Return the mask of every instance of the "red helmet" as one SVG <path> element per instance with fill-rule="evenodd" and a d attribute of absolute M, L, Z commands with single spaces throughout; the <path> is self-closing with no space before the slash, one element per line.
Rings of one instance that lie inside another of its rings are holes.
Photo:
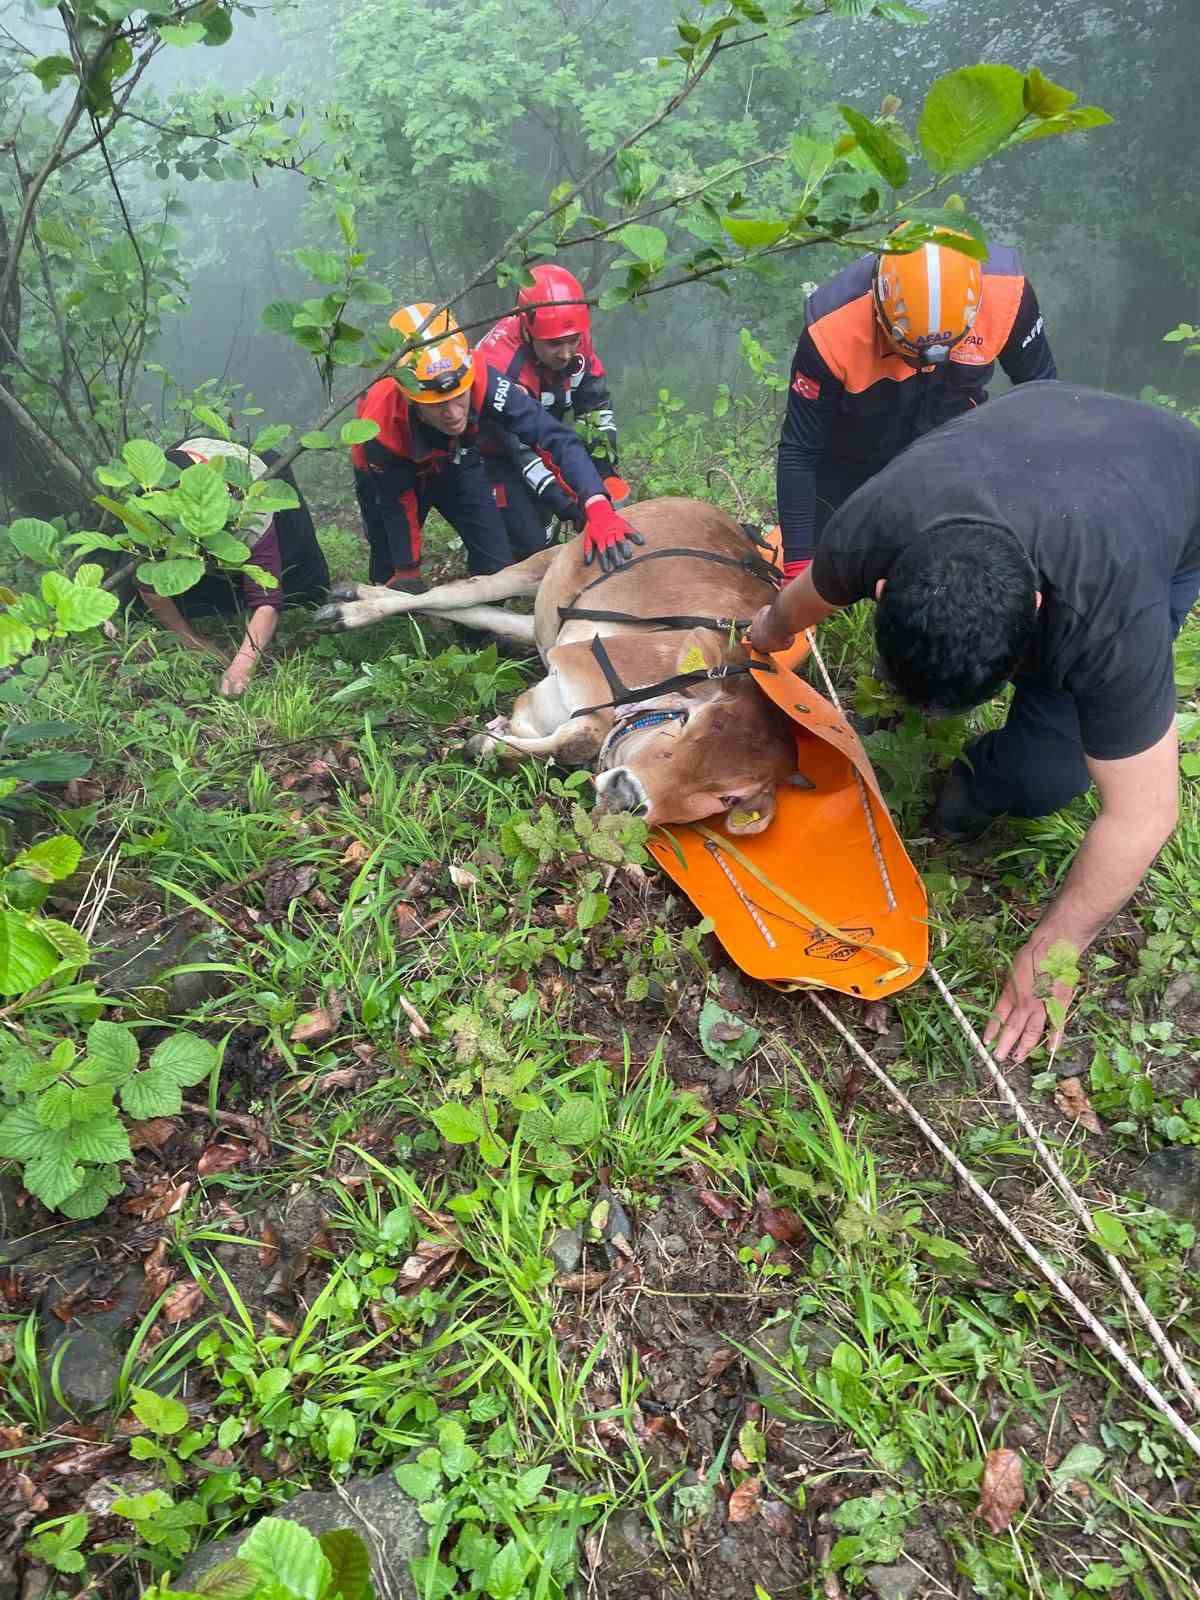
<path fill-rule="evenodd" d="M 518 295 L 518 309 L 524 334 L 528 338 L 550 341 L 586 335 L 590 327 L 590 318 L 582 285 L 569 271 L 558 265 L 546 264 L 532 268 L 533 284 L 522 288 Z"/>

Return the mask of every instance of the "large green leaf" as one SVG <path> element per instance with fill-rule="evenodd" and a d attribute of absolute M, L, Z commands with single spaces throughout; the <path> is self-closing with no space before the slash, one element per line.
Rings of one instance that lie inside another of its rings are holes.
<path fill-rule="evenodd" d="M 39 932 L 55 947 L 61 960 L 76 966 L 84 964 L 90 957 L 90 948 L 86 939 L 72 926 L 57 919 L 43 918 L 39 922 Z"/>
<path fill-rule="evenodd" d="M 855 135 L 858 145 L 879 175 L 894 189 L 902 188 L 908 181 L 908 164 L 903 152 L 886 129 L 874 123 L 852 107 L 843 104 L 839 108 L 844 119 Z"/>
<path fill-rule="evenodd" d="M 130 1160 L 132 1155 L 126 1131 L 114 1109 L 106 1113 L 75 1124 L 67 1130 L 67 1151 L 74 1159 L 94 1163 L 117 1163 Z"/>
<path fill-rule="evenodd" d="M 52 1151 L 35 1157 L 24 1165 L 22 1179 L 26 1188 L 49 1208 L 55 1208 L 80 1188 L 85 1176 L 83 1171 L 64 1151 Z"/>
<path fill-rule="evenodd" d="M 334 448 L 336 441 L 333 436 L 326 432 L 317 430 L 309 432 L 301 436 L 299 442 L 305 450 L 318 450 Z"/>
<path fill-rule="evenodd" d="M 667 247 L 667 237 L 663 231 L 651 225 L 630 223 L 616 232 L 614 237 L 639 260 L 656 265 L 665 258 Z"/>
<path fill-rule="evenodd" d="M 59 536 L 53 525 L 39 518 L 18 518 L 7 528 L 8 539 L 19 554 L 43 566 L 53 565 L 57 559 Z"/>
<path fill-rule="evenodd" d="M 1025 76 L 1024 89 L 1024 103 L 1027 110 L 1037 117 L 1050 117 L 1066 110 L 1076 103 L 1078 95 L 1046 77 L 1034 66 Z"/>
<path fill-rule="evenodd" d="M 281 299 L 270 302 L 262 312 L 262 324 L 270 331 L 290 335 L 293 329 L 294 319 L 300 309 L 300 303 Z"/>
<path fill-rule="evenodd" d="M 205 566 L 203 560 L 196 558 L 179 558 L 141 563 L 136 571 L 139 583 L 154 590 L 159 595 L 170 597 L 184 593 L 195 585 L 204 574 Z"/>
<path fill-rule="evenodd" d="M 24 994 L 47 979 L 58 965 L 59 957 L 53 945 L 25 917 L 6 909 L 0 909 L 0 995 L 10 996 Z"/>
<path fill-rule="evenodd" d="M 368 1600 L 372 1594 L 369 1555 L 362 1537 L 353 1529 L 335 1529 L 319 1537 L 319 1545 L 330 1563 L 332 1571 L 331 1594 L 341 1594 L 343 1600 Z"/>
<path fill-rule="evenodd" d="M 203 541 L 206 550 L 218 560 L 237 564 L 245 562 L 251 553 L 248 545 L 225 530 L 221 530 L 216 533 L 205 537 Z"/>
<path fill-rule="evenodd" d="M 333 285 L 340 282 L 343 275 L 343 266 L 341 258 L 333 251 L 323 249 L 303 247 L 293 251 L 294 259 L 301 268 L 320 282 Z"/>
<path fill-rule="evenodd" d="M 245 496 L 245 506 L 256 515 L 297 508 L 299 504 L 298 491 L 283 479 L 265 479 L 254 483 Z"/>
<path fill-rule="evenodd" d="M 1059 114 L 1047 118 L 1020 132 L 1015 138 L 1017 143 L 1084 131 L 1111 124 L 1114 119 L 1099 106 L 1074 107 Z"/>
<path fill-rule="evenodd" d="M 781 239 L 789 232 L 790 223 L 785 219 L 778 219 L 726 216 L 721 219 L 722 228 L 736 244 L 747 249 L 769 246 Z"/>
<path fill-rule="evenodd" d="M 252 443 L 251 449 L 254 454 L 262 455 L 264 451 L 272 450 L 285 441 L 292 431 L 290 425 L 284 424 L 275 424 L 263 429 Z"/>
<path fill-rule="evenodd" d="M 0 1158 L 27 1161 L 50 1152 L 61 1150 L 63 1146 L 62 1138 L 43 1124 L 29 1104 L 12 1109 L 0 1119 Z"/>
<path fill-rule="evenodd" d="M 483 1131 L 482 1118 L 478 1107 L 458 1102 L 448 1102 L 432 1111 L 432 1120 L 444 1139 L 453 1144 L 467 1144 L 479 1139 Z"/>
<path fill-rule="evenodd" d="M 48 783 L 65 783 L 74 778 L 81 777 L 91 770 L 92 758 L 73 752 L 48 751 L 19 761 L 5 762 L 0 767 L 3 777 L 17 779 L 31 784 Z"/>
<path fill-rule="evenodd" d="M 228 489 L 222 477 L 205 463 L 196 463 L 181 472 L 177 493 L 180 520 L 187 531 L 198 538 L 224 527 L 229 509 Z"/>
<path fill-rule="evenodd" d="M 85 1170 L 83 1184 L 59 1204 L 59 1210 L 65 1215 L 75 1220 L 83 1220 L 98 1215 L 105 1207 L 113 1196 L 121 1192 L 124 1187 L 119 1171 L 113 1166 L 108 1165 Z"/>
<path fill-rule="evenodd" d="M 353 1412 L 343 1407 L 335 1407 L 328 1411 L 324 1417 L 327 1454 L 330 1462 L 336 1465 L 348 1465 L 353 1455 L 357 1440 L 357 1427 Z"/>
<path fill-rule="evenodd" d="M 217 1050 L 209 1041 L 185 1032 L 178 1032 L 163 1040 L 156 1048 L 151 1057 L 151 1066 L 182 1086 L 191 1087 L 208 1075 L 217 1059 Z"/>
<path fill-rule="evenodd" d="M 35 642 L 34 630 L 10 614 L 0 613 L 0 668 L 5 668 L 13 665 L 32 650 Z"/>
<path fill-rule="evenodd" d="M 78 841 L 66 835 L 60 834 L 38 842 L 19 854 L 12 863 L 13 867 L 21 868 L 45 883 L 51 883 L 68 877 L 75 871 L 82 853 L 82 848 Z"/>
<path fill-rule="evenodd" d="M 136 1069 L 140 1053 L 136 1037 L 130 1028 L 103 1020 L 97 1020 L 90 1028 L 87 1035 L 88 1058 L 102 1068 L 101 1081 L 119 1082 Z"/>
<path fill-rule="evenodd" d="M 150 441 L 139 439 L 128 441 L 122 448 L 122 458 L 126 466 L 143 488 L 151 488 L 157 485 L 165 475 L 168 463 L 164 452 L 155 444 Z"/>
<path fill-rule="evenodd" d="M 995 153 L 1025 117 L 1024 76 L 1008 65 L 980 65 L 961 68 L 936 80 L 926 96 L 916 131 L 926 160 L 935 173 L 963 172 Z"/>
<path fill-rule="evenodd" d="M 70 633 L 83 632 L 100 624 L 113 614 L 119 603 L 117 595 L 88 584 L 70 580 L 57 573 L 43 574 L 42 589 L 44 599 L 55 607 L 56 620 L 61 628 Z"/>
<path fill-rule="evenodd" d="M 340 430 L 340 442 L 347 446 L 364 443 L 376 437 L 379 432 L 379 424 L 371 419 L 356 418 L 345 423 Z"/>
<path fill-rule="evenodd" d="M 256 1524 L 237 1551 L 238 1558 L 249 1563 L 299 1600 L 321 1600 L 329 1584 L 333 1569 L 314 1535 L 298 1524 L 281 1518 L 265 1517 Z"/>
<path fill-rule="evenodd" d="M 177 1400 L 148 1389 L 133 1388 L 131 1409 L 135 1417 L 154 1435 L 170 1436 L 180 1432 L 188 1424 L 189 1414 L 187 1407 Z"/>

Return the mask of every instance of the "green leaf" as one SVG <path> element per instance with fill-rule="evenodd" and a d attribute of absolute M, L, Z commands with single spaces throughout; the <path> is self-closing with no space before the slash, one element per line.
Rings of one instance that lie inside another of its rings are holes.
<path fill-rule="evenodd" d="M 927 93 L 916 129 L 927 164 L 937 173 L 961 172 L 978 164 L 999 149 L 1024 118 L 1024 76 L 1014 68 L 1005 65 L 977 65 L 962 68 L 938 78 Z"/>
<path fill-rule="evenodd" d="M 58 955 L 54 947 L 25 917 L 6 909 L 0 909 L 0 995 L 9 996 L 25 994 L 47 979 L 58 965 Z"/>
<path fill-rule="evenodd" d="M 104 1210 L 111 1198 L 122 1191 L 124 1184 L 115 1166 L 101 1166 L 85 1172 L 83 1183 L 59 1205 L 59 1210 L 73 1220 L 84 1220 L 95 1216 Z"/>
<path fill-rule="evenodd" d="M 24 623 L 8 614 L 0 613 L 0 669 L 13 665 L 32 650 L 35 642 L 34 630 Z"/>
<path fill-rule="evenodd" d="M 191 1087 L 210 1074 L 217 1058 L 217 1052 L 212 1044 L 194 1035 L 180 1032 L 173 1035 L 157 1046 L 147 1068 L 137 1072 L 124 1083 L 120 1091 L 121 1104 L 132 1117 L 142 1120 L 155 1116 L 175 1115 L 182 1107 L 182 1087 Z"/>
<path fill-rule="evenodd" d="M 399 1487 L 417 1501 L 426 1501 L 436 1493 L 441 1480 L 440 1472 L 434 1468 L 421 1465 L 416 1462 L 408 1462 L 396 1466 L 393 1470 L 393 1474 Z"/>
<path fill-rule="evenodd" d="M 852 107 L 843 104 L 839 108 L 844 119 L 855 135 L 859 146 L 877 173 L 894 189 L 902 188 L 908 181 L 908 163 L 901 149 L 885 128 L 877 125 Z"/>
<path fill-rule="evenodd" d="M 277 577 L 256 564 L 245 562 L 242 567 L 242 574 L 260 587 L 269 590 L 278 587 L 279 581 Z"/>
<path fill-rule="evenodd" d="M 1114 119 L 1101 108 L 1096 106 L 1074 107 L 1063 113 L 1039 122 L 1019 133 L 1013 142 L 1020 143 L 1088 130 L 1093 128 L 1110 125 Z"/>
<path fill-rule="evenodd" d="M 37 234 L 51 251 L 68 255 L 73 254 L 81 248 L 81 242 L 77 235 L 65 224 L 53 218 L 46 218 L 39 221 L 36 226 Z"/>
<path fill-rule="evenodd" d="M 179 520 L 187 531 L 198 538 L 217 531 L 224 527 L 229 513 L 229 492 L 223 477 L 206 463 L 196 463 L 181 472 L 177 493 Z"/>
<path fill-rule="evenodd" d="M 489 1566 L 483 1591 L 494 1600 L 517 1600 L 524 1590 L 524 1563 L 515 1539 L 510 1539 L 501 1549 Z"/>
<path fill-rule="evenodd" d="M 787 220 L 779 219 L 726 216 L 721 218 L 721 226 L 733 241 L 742 248 L 751 249 L 769 246 L 781 239 L 789 232 L 790 224 Z"/>
<path fill-rule="evenodd" d="M 26 871 L 43 883 L 52 883 L 68 877 L 75 871 L 82 853 L 82 848 L 77 840 L 61 834 L 39 842 L 17 856 L 11 865 Z"/>
<path fill-rule="evenodd" d="M 300 267 L 320 282 L 332 285 L 340 283 L 343 276 L 343 261 L 335 252 L 329 250 L 303 247 L 293 251 L 293 258 Z"/>
<path fill-rule="evenodd" d="M 126 466 L 143 488 L 151 488 L 160 483 L 167 470 L 167 460 L 163 451 L 154 443 L 141 439 L 128 441 L 122 448 L 122 458 Z"/>
<path fill-rule="evenodd" d="M 233 25 L 231 17 L 225 10 L 217 7 L 206 14 L 203 20 L 204 36 L 203 43 L 209 47 L 218 47 L 226 43 L 233 33 Z"/>
<path fill-rule="evenodd" d="M 262 455 L 264 451 L 271 450 L 284 442 L 292 431 L 290 425 L 284 424 L 276 424 L 263 429 L 252 443 L 251 449 L 254 454 Z"/>
<path fill-rule="evenodd" d="M 582 1094 L 570 1094 L 565 1097 L 560 1107 L 556 1110 L 553 1121 L 553 1137 L 557 1143 L 568 1146 L 585 1146 L 600 1134 L 601 1128 L 601 1118 L 599 1110 L 592 1098 Z"/>
<path fill-rule="evenodd" d="M 132 1154 L 125 1129 L 115 1111 L 111 1110 L 107 1114 L 73 1124 L 67 1133 L 66 1151 L 75 1159 L 95 1163 L 116 1163 L 131 1159 Z"/>
<path fill-rule="evenodd" d="M 340 432 L 340 443 L 347 446 L 364 443 L 376 437 L 380 431 L 378 423 L 370 419 L 356 418 L 344 424 Z"/>
<path fill-rule="evenodd" d="M 433 1111 L 431 1119 L 444 1139 L 453 1144 L 468 1144 L 478 1140 L 483 1132 L 482 1118 L 477 1105 L 458 1102 L 447 1102 Z"/>
<path fill-rule="evenodd" d="M 65 1151 L 59 1149 L 36 1156 L 25 1164 L 22 1174 L 22 1180 L 26 1188 L 49 1208 L 57 1208 L 80 1188 L 84 1181 L 84 1172 Z"/>
<path fill-rule="evenodd" d="M 124 504 L 104 495 L 97 495 L 94 502 L 113 515 L 136 535 L 140 535 L 143 541 L 149 543 L 157 542 L 158 532 L 150 522 L 138 512 L 135 506 Z"/>
<path fill-rule="evenodd" d="M 171 597 L 184 593 L 193 587 L 204 574 L 205 564 L 200 558 L 179 558 L 144 562 L 137 567 L 137 578 L 140 583 L 165 597 Z"/>
<path fill-rule="evenodd" d="M 165 43 L 179 47 L 187 47 L 199 42 L 205 37 L 205 29 L 202 24 L 189 22 L 181 25 L 164 24 L 159 26 L 159 35 Z"/>
<path fill-rule="evenodd" d="M 371 1600 L 373 1593 L 371 1579 L 369 1553 L 361 1536 L 352 1529 L 346 1528 L 331 1531 L 319 1537 L 320 1548 L 330 1562 L 332 1578 L 329 1590 L 330 1595 L 340 1594 L 343 1600 Z"/>
<path fill-rule="evenodd" d="M 346 1465 L 352 1460 L 357 1440 L 357 1426 L 353 1412 L 344 1408 L 335 1408 L 329 1411 L 325 1419 L 326 1448 L 330 1462 L 336 1465 Z"/>
<path fill-rule="evenodd" d="M 7 535 L 10 542 L 20 555 L 40 565 L 47 566 L 54 565 L 58 558 L 59 535 L 51 524 L 38 518 L 18 518 L 7 528 Z"/>
<path fill-rule="evenodd" d="M 92 768 L 91 758 L 72 752 L 45 752 L 24 760 L 3 763 L 3 772 L 6 778 L 14 778 L 32 784 L 50 783 L 55 784 L 68 782 L 73 778 L 84 776 Z"/>
<path fill-rule="evenodd" d="M 144 1388 L 134 1388 L 132 1392 L 133 1400 L 131 1407 L 134 1415 L 152 1434 L 168 1436 L 178 1433 L 189 1423 L 189 1413 L 187 1407 L 177 1400 Z"/>
<path fill-rule="evenodd" d="M 292 485 L 281 479 L 262 479 L 254 483 L 243 498 L 247 511 L 256 515 L 297 508 L 299 504 L 298 492 Z"/>
<path fill-rule="evenodd" d="M 250 1564 L 297 1600 L 322 1600 L 330 1584 L 332 1566 L 313 1534 L 298 1524 L 281 1518 L 265 1517 L 256 1524 L 237 1550 L 238 1558 Z"/>
<path fill-rule="evenodd" d="M 1066 110 L 1077 102 L 1077 94 L 1045 77 L 1038 68 L 1033 66 L 1025 76 L 1023 94 L 1025 110 L 1038 117 L 1050 117 Z"/>
<path fill-rule="evenodd" d="M 56 621 L 66 632 L 82 632 L 97 626 L 115 611 L 119 603 L 117 596 L 88 584 L 71 580 L 56 572 L 43 573 L 41 585 L 42 595 L 47 604 L 54 606 Z"/>
<path fill-rule="evenodd" d="M 514 1496 L 519 1506 L 524 1508 L 532 1504 L 538 1498 L 545 1486 L 551 1470 L 550 1464 L 527 1470 L 518 1477 L 513 1487 Z"/>
<path fill-rule="evenodd" d="M 581 931 L 587 931 L 602 922 L 608 914 L 610 907 L 609 896 L 593 890 L 585 892 L 582 897 L 576 913 L 576 928 Z"/>
<path fill-rule="evenodd" d="M 913 229 L 906 229 L 903 238 L 915 245 L 932 242 L 981 260 L 987 257 L 987 243 L 984 231 L 976 221 L 964 212 L 946 207 L 925 207 L 905 206 L 899 213 L 900 217 L 919 225 Z"/>
<path fill-rule="evenodd" d="M 280 299 L 271 302 L 264 308 L 261 319 L 264 326 L 270 331 L 291 336 L 294 319 L 300 308 L 299 303 Z"/>
<path fill-rule="evenodd" d="M 63 79 L 76 76 L 75 65 L 69 57 L 58 53 L 38 59 L 29 69 L 40 81 L 44 91 L 49 92 L 56 88 Z"/>
<path fill-rule="evenodd" d="M 74 737 L 83 733 L 81 724 L 54 719 L 46 719 L 11 726 L 3 733 L 2 742 L 6 750 L 50 739 Z"/>
<path fill-rule="evenodd" d="M 1110 1213 L 1103 1211 L 1092 1212 L 1092 1221 L 1101 1244 L 1110 1252 L 1119 1255 L 1127 1252 L 1129 1244 L 1129 1238 L 1126 1228 L 1120 1220 Z"/>
<path fill-rule="evenodd" d="M 197 1581 L 195 1593 L 202 1600 L 250 1600 L 261 1588 L 261 1579 L 256 1569 L 237 1557 L 214 1566 Z M 170 1600 L 178 1600 L 179 1592 L 173 1588 L 170 1592 Z"/>
<path fill-rule="evenodd" d="M 212 408 L 204 405 L 197 405 L 192 408 L 192 415 L 201 423 L 208 428 L 213 436 L 226 441 L 230 440 L 230 431 L 226 420 Z"/>
<path fill-rule="evenodd" d="M 218 560 L 238 564 L 244 563 L 250 556 L 250 547 L 243 541 L 223 530 L 204 538 L 203 543 L 207 551 Z"/>
<path fill-rule="evenodd" d="M 702 1048 L 709 1057 L 727 1068 L 738 1064 L 756 1048 L 760 1037 L 758 1031 L 747 1024 L 740 1018 L 724 1009 L 714 1000 L 708 1000 L 700 1012 L 699 1029 Z"/>
<path fill-rule="evenodd" d="M 24 1105 L 13 1109 L 0 1119 L 0 1158 L 23 1161 L 27 1161 L 47 1152 L 62 1149 L 63 1140 L 41 1122 L 32 1106 Z"/>
<path fill-rule="evenodd" d="M 259 1373 L 254 1380 L 254 1399 L 259 1406 L 267 1406 L 278 1400 L 289 1390 L 293 1376 L 287 1367 L 274 1367 Z"/>
<path fill-rule="evenodd" d="M 1061 1490 L 1073 1480 L 1096 1476 L 1106 1458 L 1104 1452 L 1094 1445 L 1082 1443 L 1073 1447 L 1051 1472 L 1051 1483 L 1056 1490 Z"/>
<path fill-rule="evenodd" d="M 137 1068 L 140 1053 L 136 1037 L 129 1028 L 100 1019 L 90 1026 L 87 1036 L 88 1058 L 101 1068 L 100 1081 L 120 1082 Z"/>
<path fill-rule="evenodd" d="M 101 466 L 95 469 L 95 476 L 98 482 L 104 485 L 115 488 L 125 488 L 134 481 L 131 474 L 123 467 Z"/>
<path fill-rule="evenodd" d="M 317 450 L 333 448 L 337 442 L 331 435 L 323 431 L 311 431 L 301 436 L 299 442 L 305 450 Z"/>
<path fill-rule="evenodd" d="M 355 206 L 335 201 L 333 208 L 336 219 L 344 241 L 349 250 L 353 250 L 357 247 L 358 235 L 355 219 Z"/>
<path fill-rule="evenodd" d="M 649 264 L 658 264 L 664 260 L 667 248 L 667 236 L 659 228 L 643 224 L 629 224 L 617 231 L 614 237 L 638 259 Z"/>

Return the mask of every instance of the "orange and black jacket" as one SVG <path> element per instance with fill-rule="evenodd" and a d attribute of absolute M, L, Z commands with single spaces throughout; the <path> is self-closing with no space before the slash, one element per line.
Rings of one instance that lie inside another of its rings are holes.
<path fill-rule="evenodd" d="M 368 480 L 373 504 L 378 508 L 397 572 L 419 564 L 422 527 L 431 505 L 436 504 L 470 549 L 507 549 L 507 536 L 478 452 L 481 427 L 494 425 L 527 449 L 546 453 L 581 504 L 606 490 L 580 438 L 530 397 L 525 389 L 489 366 L 478 349 L 471 354 L 474 371 L 468 425 L 463 434 L 452 439 L 421 421 L 420 406 L 411 406 L 399 384 L 389 377 L 376 382 L 358 404 L 357 414 L 380 425 L 375 439 L 351 449 L 356 478 Z M 479 569 L 492 570 L 506 562 L 493 558 Z"/>
<path fill-rule="evenodd" d="M 793 359 L 788 401 L 778 452 L 777 495 L 786 560 L 811 559 L 818 475 L 825 466 L 842 488 L 868 479 L 920 435 L 984 402 L 997 360 L 1014 384 L 1058 376 L 1036 298 L 1016 249 L 996 246 L 983 266 L 983 288 L 976 323 L 945 365 L 914 370 L 886 343 L 876 317 L 872 289 L 873 255 L 862 256 L 815 290 L 806 303 L 805 326 Z"/>

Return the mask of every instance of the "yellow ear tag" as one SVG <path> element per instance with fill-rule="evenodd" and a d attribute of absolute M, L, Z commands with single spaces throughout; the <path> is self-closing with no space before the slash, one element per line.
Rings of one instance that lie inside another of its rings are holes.
<path fill-rule="evenodd" d="M 678 665 L 679 672 L 683 673 L 707 670 L 708 664 L 701 648 L 693 643 L 681 656 Z"/>

